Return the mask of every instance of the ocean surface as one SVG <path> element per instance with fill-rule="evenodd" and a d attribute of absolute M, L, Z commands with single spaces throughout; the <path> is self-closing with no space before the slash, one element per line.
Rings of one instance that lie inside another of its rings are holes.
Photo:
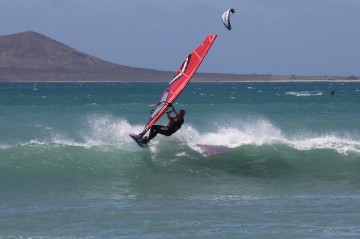
<path fill-rule="evenodd" d="M 127 134 L 141 132 L 151 110 L 149 106 L 159 100 L 167 83 L 0 83 L 0 238 L 233 238 L 360 238 L 360 83 L 190 83 L 174 105 L 176 109 L 186 109 L 185 125 L 171 137 L 157 136 L 147 149 L 140 148 Z M 159 122 L 165 124 L 165 118 Z"/>

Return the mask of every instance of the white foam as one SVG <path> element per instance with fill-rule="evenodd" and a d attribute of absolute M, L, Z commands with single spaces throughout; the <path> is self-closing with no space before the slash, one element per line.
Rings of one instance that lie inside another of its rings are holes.
<path fill-rule="evenodd" d="M 20 142 L 14 145 L 8 144 L 4 144 L 0 145 L 0 149 L 7 149 L 16 147 L 20 146 L 24 146 L 39 145 L 45 145 L 49 143 L 46 141 L 44 141 L 36 139 L 31 139 L 31 140 L 24 142 Z"/>
<path fill-rule="evenodd" d="M 296 92 L 290 91 L 292 92 L 287 92 L 284 94 L 288 95 L 300 97 L 305 97 L 316 96 L 320 96 L 324 94 L 320 91 L 304 91 Z"/>
<path fill-rule="evenodd" d="M 200 133 L 196 129 L 189 125 L 182 126 L 181 132 L 176 136 L 181 140 L 186 142 L 190 145 L 199 144 L 226 146 L 230 148 L 238 147 L 244 145 L 257 145 L 270 144 L 276 141 L 285 141 L 281 131 L 277 128 L 272 125 L 269 121 L 262 119 L 251 122 L 247 122 L 233 127 L 224 127 L 216 129 L 214 132 L 210 132 Z M 229 125 L 227 124 L 221 124 L 224 125 Z"/>
<path fill-rule="evenodd" d="M 267 144 L 285 144 L 297 150 L 331 149 L 341 154 L 355 153 L 360 154 L 360 142 L 359 137 L 350 133 L 343 135 L 339 135 L 339 133 L 314 134 L 309 132 L 295 133 L 291 135 L 287 135 L 279 128 L 266 119 L 259 117 L 241 121 L 237 120 L 224 120 L 215 125 L 215 127 L 204 132 L 200 131 L 189 123 L 185 123 L 180 130 L 170 137 L 171 138 L 160 135 L 153 140 L 150 146 L 150 150 L 153 155 L 157 155 L 159 144 L 163 141 L 179 141 L 184 143 L 195 150 L 199 150 L 198 145 L 208 145 L 225 146 L 229 148 L 234 148 L 249 145 L 261 146 Z M 92 115 L 84 122 L 84 126 L 79 132 L 75 132 L 70 136 L 60 132 L 51 134 L 47 139 L 32 139 L 25 142 L 21 142 L 11 145 L 1 142 L 0 149 L 5 149 L 18 146 L 39 145 L 45 145 L 52 144 L 82 147 L 111 146 L 119 146 L 132 141 L 128 134 L 136 132 L 141 132 L 143 125 L 132 125 L 125 119 L 116 117 L 109 115 Z"/>
<path fill-rule="evenodd" d="M 265 119 L 260 119 L 241 123 L 237 126 L 232 126 L 222 127 L 210 132 L 200 132 L 190 125 L 188 124 L 184 125 L 180 131 L 174 135 L 180 141 L 184 142 L 197 151 L 199 151 L 199 147 L 196 145 L 208 145 L 225 146 L 229 148 L 233 148 L 240 147 L 244 145 L 252 145 L 259 146 L 267 144 L 285 144 L 298 150 L 331 149 L 341 154 L 356 153 L 360 153 L 360 141 L 351 135 L 342 136 L 334 134 L 315 135 L 302 133 L 293 135 L 285 135 L 279 128 L 275 126 L 269 121 Z M 225 126 L 229 124 L 221 124 Z"/>
<path fill-rule="evenodd" d="M 288 142 L 293 147 L 299 150 L 323 149 L 332 149 L 338 152 L 338 153 L 345 154 L 345 155 L 351 152 L 360 153 L 360 142 L 356 140 L 351 138 L 351 135 L 347 138 L 342 137 L 334 135 L 320 135 L 322 136 L 317 136 L 309 138 L 296 139 Z"/>
<path fill-rule="evenodd" d="M 100 116 L 94 115 L 89 117 L 88 122 L 88 129 L 81 133 L 81 135 L 85 142 L 91 145 L 108 145 L 121 144 L 132 140 L 128 137 L 129 133 L 133 133 L 135 129 L 129 124 L 127 120 L 123 119 L 119 119 L 108 115 L 104 116 Z"/>
<path fill-rule="evenodd" d="M 39 145 L 49 145 L 51 144 L 89 148 L 99 146 L 118 146 L 132 141 L 129 135 L 130 133 L 139 132 L 143 129 L 143 125 L 139 125 L 131 126 L 127 120 L 120 118 L 121 119 L 108 115 L 103 116 L 95 115 L 90 115 L 83 125 L 83 128 L 76 132 L 71 132 L 72 137 L 68 134 L 63 132 L 56 132 L 52 131 L 48 137 L 42 139 L 36 138 L 14 144 L 13 145 L 3 144 L 0 146 L 1 150 L 18 146 Z"/>

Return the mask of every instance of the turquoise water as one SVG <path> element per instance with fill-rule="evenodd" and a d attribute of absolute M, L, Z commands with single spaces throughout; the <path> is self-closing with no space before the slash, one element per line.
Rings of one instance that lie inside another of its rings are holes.
<path fill-rule="evenodd" d="M 175 107 L 186 109 L 185 123 L 179 132 L 170 137 L 157 136 L 148 149 L 139 148 L 127 134 L 141 132 L 151 109 L 148 105 L 158 101 L 166 83 L 0 83 L 0 238 L 359 238 L 360 198 L 360 83 L 190 83 L 176 102 Z M 334 95 L 329 94 L 329 90 L 336 90 Z M 167 123 L 162 118 L 159 123 Z"/>

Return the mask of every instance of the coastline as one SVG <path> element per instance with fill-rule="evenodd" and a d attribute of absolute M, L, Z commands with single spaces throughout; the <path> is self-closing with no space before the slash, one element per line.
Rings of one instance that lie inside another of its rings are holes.
<path fill-rule="evenodd" d="M 30 31 L 4 36 L 0 36 L 0 43 L 2 50 L 0 61 L 0 83 L 11 82 L 45 82 L 49 83 L 54 82 L 64 82 L 68 83 L 87 82 L 170 82 L 176 71 L 160 70 L 129 66 L 112 63 L 79 51 L 44 35 Z M 196 72 L 191 82 L 360 82 L 360 76 L 350 75 L 302 75 L 286 74 L 282 75 L 267 73 L 260 74 L 256 73 L 216 73 Z"/>
<path fill-rule="evenodd" d="M 282 83 L 312 83 L 319 82 L 340 83 L 360 83 L 360 79 L 358 80 L 337 79 L 335 80 L 310 80 L 298 79 L 294 80 L 274 79 L 269 80 L 193 80 L 190 82 L 197 83 L 277 83 L 275 82 Z M 99 80 L 83 80 L 75 81 L 53 80 L 45 80 L 37 81 L 31 80 L 27 81 L 23 80 L 14 80 L 12 81 L 0 81 L 0 84 L 5 83 L 169 83 L 166 81 L 140 81 L 142 80 L 136 81 L 113 81 L 109 80 L 105 81 Z"/>
<path fill-rule="evenodd" d="M 149 69 L 137 69 L 132 71 L 126 71 L 107 74 L 103 71 L 96 74 L 91 74 L 92 72 L 82 70 L 74 72 L 74 74 L 61 74 L 62 71 L 45 74 L 41 71 L 30 74 L 20 71 L 16 71 L 11 74 L 3 75 L 0 74 L 0 83 L 9 83 L 13 82 L 22 83 L 38 83 L 42 82 L 51 83 L 88 83 L 92 82 L 101 83 L 128 83 L 132 82 L 145 83 L 169 83 L 174 76 L 174 73 L 169 71 L 160 71 Z M 360 76 L 329 76 L 325 75 L 321 76 L 308 76 L 286 75 L 258 74 L 237 74 L 215 73 L 202 73 L 200 72 L 195 74 L 191 81 L 192 82 L 215 82 L 219 83 L 232 82 L 243 83 L 270 82 L 304 82 L 302 83 L 311 82 L 360 82 Z"/>
<path fill-rule="evenodd" d="M 314 83 L 319 82 L 340 83 L 360 83 L 360 80 L 352 81 L 341 80 L 331 81 L 320 81 L 312 80 L 304 81 L 300 80 L 294 81 L 277 80 L 273 80 L 271 81 L 191 81 L 194 83 Z M 0 84 L 22 83 L 31 83 L 35 84 L 44 83 L 167 83 L 163 81 L 0 81 Z"/>

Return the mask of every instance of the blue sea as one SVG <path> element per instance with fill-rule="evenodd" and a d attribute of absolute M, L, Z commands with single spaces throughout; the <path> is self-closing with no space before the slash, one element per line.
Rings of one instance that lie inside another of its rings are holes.
<path fill-rule="evenodd" d="M 157 103 L 167 83 L 0 83 L 0 238 L 244 238 L 360 238 L 360 83 L 325 82 L 321 83 L 205 83 L 191 82 L 174 104 L 175 109 L 186 109 L 185 122 L 182 128 L 171 137 L 157 136 L 146 149 L 140 147 L 127 135 L 141 132 L 151 110 L 150 104 Z M 166 124 L 166 120 L 162 118 L 159 123 Z"/>

